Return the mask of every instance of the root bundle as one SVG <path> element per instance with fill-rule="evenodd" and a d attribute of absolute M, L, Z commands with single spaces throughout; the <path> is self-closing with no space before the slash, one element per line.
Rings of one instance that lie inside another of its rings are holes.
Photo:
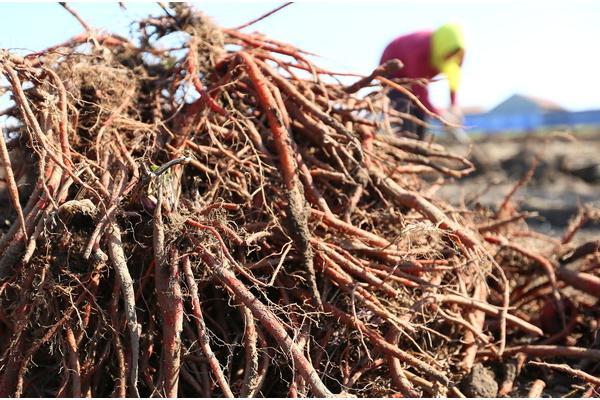
<path fill-rule="evenodd" d="M 139 21 L 136 40 L 90 31 L 37 54 L 22 57 L 2 51 L 0 65 L 13 105 L 3 112 L 7 124 L 0 143 L 5 187 L 3 210 L 10 222 L 0 238 L 0 395 L 5 396 L 167 396 L 171 397 L 296 396 L 461 396 L 461 381 L 479 361 L 488 365 L 521 357 L 557 358 L 591 371 L 600 358 L 592 329 L 598 329 L 598 241 L 569 248 L 575 225 L 561 243 L 530 231 L 506 200 L 499 211 L 455 209 L 435 196 L 434 187 L 474 171 L 469 159 L 448 153 L 440 146 L 390 134 L 389 122 L 404 117 L 386 108 L 389 81 L 384 74 L 402 65 L 385 65 L 349 87 L 336 81 L 337 74 L 315 66 L 306 52 L 255 33 L 217 27 L 205 15 L 179 4 L 163 15 Z M 499 388 L 505 394 L 528 387 L 515 376 Z M 368 85 L 369 94 L 355 94 Z"/>

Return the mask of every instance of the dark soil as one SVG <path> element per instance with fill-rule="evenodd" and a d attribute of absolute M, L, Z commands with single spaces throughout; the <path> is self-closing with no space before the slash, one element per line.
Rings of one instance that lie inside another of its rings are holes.
<path fill-rule="evenodd" d="M 569 139 L 559 135 L 501 136 L 490 136 L 477 141 L 476 146 L 487 158 L 488 169 L 477 172 L 461 180 L 443 186 L 438 193 L 452 204 L 460 204 L 464 201 L 468 205 L 478 204 L 495 210 L 514 185 L 530 168 L 534 158 L 539 160 L 531 180 L 526 186 L 519 189 L 512 199 L 520 211 L 536 212 L 539 216 L 528 219 L 529 226 L 540 232 L 556 237 L 560 235 L 570 220 L 582 205 L 600 206 L 600 157 L 600 133 Z M 589 221 L 576 236 L 576 242 L 582 242 L 591 237 L 596 237 L 600 229 L 600 224 Z M 456 152 L 464 154 L 468 152 L 468 148 L 452 145 L 448 147 Z"/>
<path fill-rule="evenodd" d="M 483 398 L 497 397 L 498 385 L 494 372 L 477 362 L 473 367 L 470 373 L 461 381 L 461 389 L 466 396 L 471 397 L 485 397 Z"/>

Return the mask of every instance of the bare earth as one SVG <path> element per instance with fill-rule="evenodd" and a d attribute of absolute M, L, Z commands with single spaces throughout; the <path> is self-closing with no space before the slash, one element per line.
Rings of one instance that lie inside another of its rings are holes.
<path fill-rule="evenodd" d="M 538 230 L 553 236 L 560 236 L 570 218 L 576 214 L 580 206 L 587 205 L 600 208 L 600 132 L 597 133 L 575 138 L 556 133 L 549 133 L 545 135 L 511 136 L 491 136 L 477 141 L 480 151 L 491 166 L 487 171 L 475 174 L 456 182 L 442 186 L 438 194 L 452 204 L 457 205 L 462 202 L 475 203 L 495 209 L 515 184 L 529 169 L 533 159 L 537 156 L 538 164 L 532 179 L 526 186 L 519 189 L 513 198 L 522 211 L 538 212 L 539 216 L 528 219 L 529 224 Z M 592 236 L 598 237 L 600 233 L 600 224 L 589 221 L 575 239 L 581 241 Z M 469 150 L 463 146 L 448 144 L 449 151 L 465 155 Z"/>

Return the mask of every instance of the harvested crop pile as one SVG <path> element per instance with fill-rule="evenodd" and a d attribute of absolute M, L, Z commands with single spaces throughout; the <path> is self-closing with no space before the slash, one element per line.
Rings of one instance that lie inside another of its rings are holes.
<path fill-rule="evenodd" d="M 14 104 L 6 111 L 6 134 L 0 139 L 4 185 L 2 211 L 9 221 L 0 239 L 0 395 L 5 396 L 186 396 L 439 396 L 523 394 L 544 373 L 562 377 L 564 390 L 592 391 L 597 381 L 545 365 L 526 363 L 533 358 L 568 364 L 576 373 L 597 373 L 599 357 L 597 296 L 600 291 L 598 240 L 576 247 L 568 245 L 584 218 L 598 218 L 593 209 L 584 209 L 560 241 L 529 231 L 508 197 L 496 210 L 453 209 L 435 197 L 435 188 L 474 170 L 469 160 L 447 153 L 442 146 L 387 134 L 390 120 L 403 117 L 387 110 L 385 90 L 402 87 L 382 75 L 400 66 L 391 62 L 348 87 L 334 81 L 337 75 L 314 66 L 306 52 L 260 35 L 219 28 L 201 14 L 181 3 L 139 23 L 137 41 L 91 31 L 45 51 L 24 57 L 1 52 L 0 66 Z M 367 85 L 373 88 L 367 96 L 354 94 Z"/>

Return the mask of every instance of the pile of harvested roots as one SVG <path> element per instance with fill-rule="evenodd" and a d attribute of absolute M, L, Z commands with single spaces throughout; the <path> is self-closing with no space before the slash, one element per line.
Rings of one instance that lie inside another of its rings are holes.
<path fill-rule="evenodd" d="M 316 67 L 306 52 L 241 28 L 224 30 L 184 4 L 167 7 L 164 15 L 139 21 L 136 41 L 91 30 L 51 49 L 23 57 L 2 51 L 0 65 L 11 106 L 2 112 L 2 214 L 6 221 L 0 240 L 0 395 L 4 396 L 205 396 L 470 396 L 524 394 L 535 379 L 551 375 L 562 379 L 564 390 L 593 394 L 600 357 L 598 294 L 600 290 L 598 240 L 577 247 L 569 245 L 579 226 L 598 215 L 594 209 L 583 209 L 559 241 L 529 230 L 508 196 L 496 210 L 454 208 L 435 197 L 435 190 L 446 181 L 459 178 L 474 170 L 470 160 L 447 153 L 441 146 L 391 134 L 388 126 L 403 115 L 387 109 L 386 89 L 408 90 L 385 76 L 400 63 L 387 64 L 348 86 L 337 82 L 339 75 Z M 536 357 L 568 366 L 528 362 Z M 369 86 L 368 95 L 355 94 Z"/>

